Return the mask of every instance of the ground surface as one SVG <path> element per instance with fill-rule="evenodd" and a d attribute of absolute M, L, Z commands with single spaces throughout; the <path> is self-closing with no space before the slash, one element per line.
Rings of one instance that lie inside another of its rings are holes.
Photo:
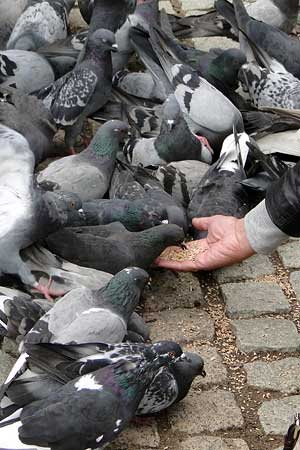
<path fill-rule="evenodd" d="M 187 398 L 164 414 L 149 419 L 143 424 L 135 424 L 108 448 L 114 450 L 282 450 L 283 437 L 295 412 L 300 411 L 300 306 L 300 241 L 292 240 L 282 246 L 272 257 L 256 256 L 242 264 L 210 274 L 176 274 L 166 271 L 153 271 L 153 289 L 144 301 L 144 315 L 151 328 L 152 339 L 176 339 L 187 349 L 199 352 L 205 360 L 207 378 L 196 379 Z M 192 14 L 201 9 L 201 14 L 213 4 L 212 0 L 174 0 L 160 2 L 171 13 Z M 15 360 L 16 350 L 12 343 L 5 341 L 0 352 L 0 382 L 4 379 Z M 230 46 L 229 40 L 200 38 L 193 41 L 201 49 L 224 44 Z"/>

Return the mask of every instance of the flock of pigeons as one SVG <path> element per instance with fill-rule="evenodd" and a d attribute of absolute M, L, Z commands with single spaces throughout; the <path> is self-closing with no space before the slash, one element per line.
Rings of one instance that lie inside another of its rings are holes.
<path fill-rule="evenodd" d="M 20 343 L 20 356 L 0 391 L 0 449 L 19 449 L 84 450 L 88 448 L 103 448 L 119 434 L 135 416 L 158 413 L 186 396 L 195 377 L 205 375 L 204 362 L 199 355 L 183 351 L 180 345 L 170 340 L 149 344 L 149 329 L 135 310 L 149 281 L 147 270 L 166 248 L 173 245 L 181 246 L 188 233 L 197 239 L 203 236 L 191 229 L 191 218 L 219 214 L 242 217 L 263 198 L 268 185 L 283 174 L 298 158 L 293 154 L 264 155 L 256 142 L 257 138 L 268 133 L 300 128 L 300 40 L 290 34 L 295 26 L 298 12 L 298 0 L 258 0 L 247 10 L 241 0 L 216 0 L 216 11 L 199 17 L 179 18 L 158 10 L 158 0 L 78 0 L 80 11 L 89 27 L 70 35 L 68 19 L 76 0 L 0 0 L 0 269 L 4 286 L 0 287 L 0 334 Z M 240 41 L 240 49 L 211 48 L 207 53 L 182 44 L 178 37 L 224 35 Z M 300 425 L 297 416 L 286 436 L 284 450 L 294 449 L 299 443 Z M 61 147 L 54 138 L 58 130 L 64 130 L 65 145 Z M 84 151 L 76 153 L 80 136 Z M 91 140 L 91 131 L 86 118 L 94 119 Z M 60 158 L 46 162 L 52 155 Z"/>

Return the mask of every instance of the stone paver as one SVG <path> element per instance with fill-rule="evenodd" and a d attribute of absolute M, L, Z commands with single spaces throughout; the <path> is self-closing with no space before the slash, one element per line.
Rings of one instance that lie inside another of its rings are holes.
<path fill-rule="evenodd" d="M 300 271 L 295 271 L 290 274 L 290 281 L 292 285 L 292 286 L 295 291 L 298 301 L 299 303 L 300 299 Z"/>
<path fill-rule="evenodd" d="M 283 393 L 291 394 L 300 393 L 300 359 L 292 357 L 283 359 L 284 360 L 270 362 L 256 361 L 252 363 L 245 364 L 244 368 L 245 368 L 247 375 L 247 382 L 250 386 L 273 391 L 279 391 Z"/>
<path fill-rule="evenodd" d="M 209 431 L 211 433 L 222 430 L 236 429 L 240 429 L 244 423 L 240 408 L 238 406 L 232 393 L 220 390 L 210 391 L 200 393 L 193 391 L 181 402 L 171 407 L 168 413 L 170 423 L 173 431 L 189 433 L 194 434 L 198 434 Z"/>
<path fill-rule="evenodd" d="M 195 343 L 189 346 L 184 350 L 195 352 L 199 354 L 205 360 L 205 364 L 206 378 L 198 377 L 194 380 L 193 385 L 194 389 L 199 389 L 203 386 L 211 384 L 218 384 L 225 383 L 227 379 L 227 370 L 225 365 L 223 364 L 221 356 L 215 348 L 209 345 L 198 345 Z"/>
<path fill-rule="evenodd" d="M 142 450 L 146 450 L 159 448 L 160 438 L 158 432 L 157 425 L 155 419 L 151 418 L 147 418 L 144 424 L 130 424 L 128 428 L 118 437 L 114 443 L 107 447 L 107 450 L 134 450 L 138 449 Z"/>
<path fill-rule="evenodd" d="M 298 335 L 296 327 L 293 322 L 285 319 L 268 319 L 262 319 L 236 320 L 232 321 L 232 326 L 237 338 L 237 345 L 240 350 L 244 352 L 262 352 L 266 351 L 289 352 L 293 352 L 299 350 L 300 346 L 300 336 Z"/>
<path fill-rule="evenodd" d="M 159 9 L 165 9 L 165 11 L 169 14 L 177 15 L 176 14 L 176 12 L 173 7 L 170 1 L 160 1 L 159 4 Z"/>
<path fill-rule="evenodd" d="M 180 443 L 179 450 L 249 450 L 249 448 L 245 441 L 241 439 L 225 439 L 216 437 L 206 436 L 200 436 L 196 437 L 191 437 L 185 440 Z"/>
<path fill-rule="evenodd" d="M 145 304 L 145 311 L 159 311 L 168 309 L 183 308 L 193 308 L 195 305 L 198 306 L 203 303 L 203 294 L 198 279 L 190 273 L 179 273 L 177 278 L 171 271 L 154 271 L 150 274 L 152 279 L 151 286 L 151 290 L 144 295 L 146 299 Z"/>
<path fill-rule="evenodd" d="M 281 259 L 285 267 L 289 269 L 299 269 L 300 267 L 300 240 L 293 240 L 283 245 L 278 248 L 278 252 Z"/>
<path fill-rule="evenodd" d="M 19 356 L 18 346 L 13 340 L 6 338 L 4 338 L 1 347 L 2 351 L 16 358 Z"/>
<path fill-rule="evenodd" d="M 241 263 L 232 266 L 217 270 L 213 274 L 216 280 L 220 283 L 232 282 L 237 280 L 241 280 L 254 279 L 260 276 L 273 274 L 275 270 L 270 261 L 268 257 L 263 255 L 255 255 L 250 258 L 246 260 Z"/>
<path fill-rule="evenodd" d="M 289 312 L 290 308 L 289 303 L 278 284 L 272 283 L 264 283 L 246 282 L 244 283 L 230 283 L 222 285 L 221 290 L 226 306 L 226 312 L 229 318 L 249 318 L 265 314 L 274 313 L 279 314 Z"/>
<path fill-rule="evenodd" d="M 206 312 L 198 309 L 186 309 L 176 308 L 178 309 L 167 311 L 161 311 L 155 315 L 155 322 L 148 324 L 150 327 L 150 331 L 151 339 L 154 341 L 166 339 L 175 340 L 183 343 L 187 343 L 194 340 L 209 341 L 213 339 L 215 333 L 214 328 L 213 321 Z M 146 313 L 146 321 L 149 316 Z"/>
<path fill-rule="evenodd" d="M 5 381 L 12 368 L 15 363 L 15 358 L 14 358 L 3 351 L 0 350 L 0 364 L 1 368 L 0 373 L 0 385 Z"/>
<path fill-rule="evenodd" d="M 294 415 L 300 411 L 300 395 L 294 395 L 296 396 L 287 397 L 280 399 L 276 399 L 264 402 L 261 406 L 258 411 L 260 422 L 266 434 L 275 435 L 285 435 L 289 427 L 293 420 Z"/>
<path fill-rule="evenodd" d="M 202 1 L 196 0 L 181 0 L 181 5 L 183 10 L 186 11 L 197 10 L 195 11 L 201 10 L 205 12 L 206 12 L 211 9 L 214 9 L 214 0 L 200 0 Z"/>
<path fill-rule="evenodd" d="M 239 48 L 239 43 L 230 39 L 229 38 L 216 36 L 217 37 L 204 37 L 194 38 L 192 39 L 194 47 L 200 50 L 205 51 L 209 51 L 209 49 L 213 47 L 218 48 L 228 49 L 235 48 Z"/>

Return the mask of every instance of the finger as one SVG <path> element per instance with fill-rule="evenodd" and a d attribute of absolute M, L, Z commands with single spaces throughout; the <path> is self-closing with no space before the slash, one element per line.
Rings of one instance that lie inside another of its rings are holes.
<path fill-rule="evenodd" d="M 201 218 L 195 218 L 192 220 L 192 224 L 196 229 L 200 230 L 204 230 L 204 231 L 208 230 L 209 225 L 211 221 L 211 217 L 205 217 Z"/>
<path fill-rule="evenodd" d="M 198 264 L 197 264 L 193 261 L 185 260 L 187 261 L 175 261 L 169 260 L 159 257 L 154 261 L 155 265 L 159 267 L 176 271 L 180 271 L 187 272 L 192 271 L 194 272 L 199 270 L 198 268 Z"/>

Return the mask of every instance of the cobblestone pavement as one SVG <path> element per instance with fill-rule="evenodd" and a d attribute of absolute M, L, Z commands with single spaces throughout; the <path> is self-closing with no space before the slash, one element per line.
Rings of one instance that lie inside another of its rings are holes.
<path fill-rule="evenodd" d="M 285 244 L 271 257 L 255 256 L 241 264 L 209 274 L 176 274 L 166 271 L 153 271 L 153 289 L 144 302 L 144 316 L 151 328 L 152 339 L 177 339 L 187 350 L 199 352 L 205 360 L 206 378 L 196 379 L 188 396 L 183 401 L 157 417 L 148 418 L 142 423 L 134 424 L 108 449 L 118 450 L 282 450 L 282 437 L 285 433 L 295 412 L 300 410 L 300 318 L 299 314 L 300 284 L 300 240 L 292 240 Z M 161 6 L 171 13 L 188 14 L 203 13 L 213 5 L 213 0 L 161 1 Z M 0 377 L 2 381 L 15 360 L 16 350 L 12 343 L 5 341 L 0 352 Z M 213 46 L 230 46 L 237 45 L 224 38 L 193 38 L 194 45 L 203 49 Z"/>

